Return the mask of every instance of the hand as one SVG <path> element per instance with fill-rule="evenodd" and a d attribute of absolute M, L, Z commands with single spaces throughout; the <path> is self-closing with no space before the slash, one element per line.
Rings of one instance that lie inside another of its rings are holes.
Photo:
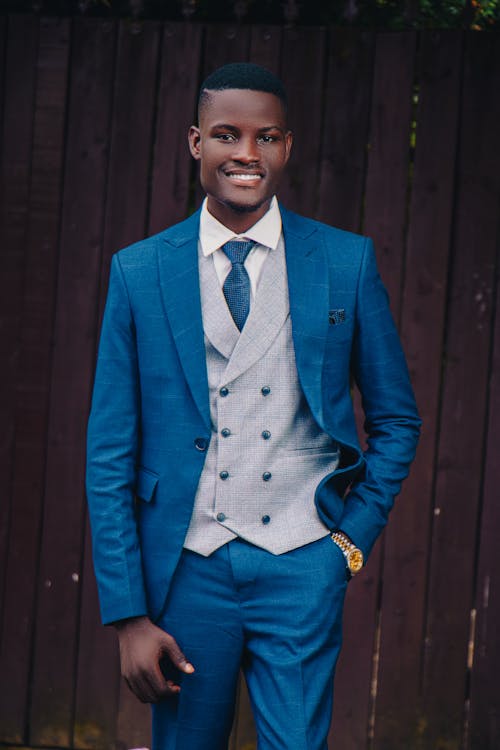
<path fill-rule="evenodd" d="M 133 693 L 144 703 L 154 703 L 166 696 L 178 694 L 181 688 L 174 680 L 165 678 L 160 667 L 160 660 L 166 657 L 173 669 L 188 674 L 194 673 L 194 668 L 187 660 L 173 637 L 152 623 L 147 616 L 132 618 L 115 623 L 119 641 L 121 668 L 122 675 Z"/>

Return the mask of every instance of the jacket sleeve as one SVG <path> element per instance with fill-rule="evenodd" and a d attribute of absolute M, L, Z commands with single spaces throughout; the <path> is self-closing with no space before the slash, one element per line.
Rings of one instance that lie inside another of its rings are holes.
<path fill-rule="evenodd" d="M 147 610 L 144 590 L 140 549 L 136 526 L 134 497 L 140 418 L 139 382 L 135 330 L 131 308 L 119 257 L 115 255 L 112 260 L 108 294 L 101 332 L 92 403 L 87 436 L 87 493 L 92 533 L 94 565 L 98 586 L 103 623 L 108 623 L 122 618 L 145 614 Z"/>
<path fill-rule="evenodd" d="M 356 325 L 352 356 L 352 371 L 361 394 L 365 420 L 364 426 L 367 436 L 367 448 L 364 454 L 364 469 L 345 498 L 344 512 L 338 525 L 363 552 L 366 559 L 374 543 L 387 521 L 389 512 L 405 478 L 415 454 L 421 423 L 419 418 L 405 359 L 390 310 L 388 296 L 378 273 L 372 240 L 366 239 L 357 292 Z"/>

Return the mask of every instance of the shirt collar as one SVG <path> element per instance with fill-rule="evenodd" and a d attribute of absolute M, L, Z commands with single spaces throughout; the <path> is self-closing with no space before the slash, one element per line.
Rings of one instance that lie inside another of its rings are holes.
<path fill-rule="evenodd" d="M 221 223 L 208 211 L 206 197 L 203 202 L 200 217 L 199 237 L 203 255 L 208 256 L 214 252 L 227 242 L 234 239 L 244 238 L 252 240 L 271 249 L 276 249 L 282 230 L 281 216 L 277 199 L 274 195 L 269 208 L 265 215 L 245 232 L 241 234 L 236 234 Z"/>

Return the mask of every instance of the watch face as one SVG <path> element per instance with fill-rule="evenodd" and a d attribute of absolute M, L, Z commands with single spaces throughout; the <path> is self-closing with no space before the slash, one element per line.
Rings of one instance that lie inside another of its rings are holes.
<path fill-rule="evenodd" d="M 359 549 L 355 549 L 350 552 L 348 558 L 348 563 L 351 573 L 357 573 L 363 566 L 363 554 Z"/>

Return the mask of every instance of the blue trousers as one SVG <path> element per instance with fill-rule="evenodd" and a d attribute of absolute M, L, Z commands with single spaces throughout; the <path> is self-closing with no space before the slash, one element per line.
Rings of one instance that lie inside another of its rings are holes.
<path fill-rule="evenodd" d="M 281 555 L 274 555 L 238 539 L 222 547 L 207 558 L 187 550 L 183 551 L 165 608 L 157 624 L 175 637 L 185 655 L 195 668 L 195 674 L 181 676 L 181 692 L 177 697 L 167 698 L 153 706 L 153 750 L 226 750 L 234 713 L 236 688 L 240 666 L 244 671 L 257 729 L 259 750 L 326 750 L 331 717 L 334 671 L 341 644 L 341 625 L 343 604 L 347 582 L 344 556 L 330 537 L 326 537 Z"/>

